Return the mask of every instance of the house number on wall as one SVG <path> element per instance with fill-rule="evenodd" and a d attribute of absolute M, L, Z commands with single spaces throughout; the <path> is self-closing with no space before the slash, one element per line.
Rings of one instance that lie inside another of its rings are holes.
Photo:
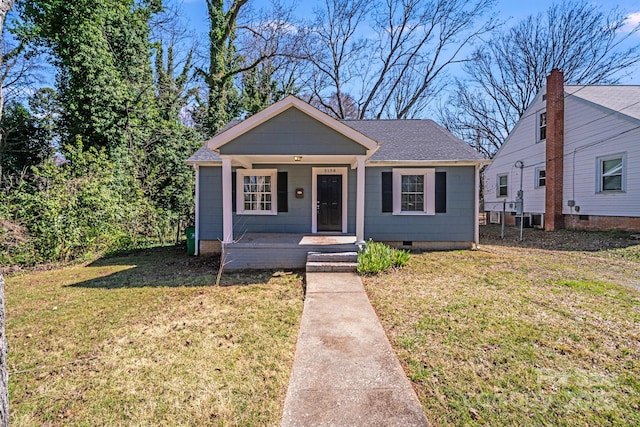
<path fill-rule="evenodd" d="M 324 171 L 324 173 L 336 173 L 336 169 L 329 168 L 325 168 Z"/>

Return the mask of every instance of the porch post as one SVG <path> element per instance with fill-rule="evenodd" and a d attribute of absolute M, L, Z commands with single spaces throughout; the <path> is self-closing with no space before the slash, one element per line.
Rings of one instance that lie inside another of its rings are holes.
<path fill-rule="evenodd" d="M 232 176 L 231 159 L 227 157 L 222 157 L 222 197 L 223 219 L 223 244 L 233 242 L 233 231 L 232 208 Z"/>
<path fill-rule="evenodd" d="M 357 170 L 356 213 L 356 238 L 357 242 L 364 243 L 364 234 L 365 202 L 365 156 L 357 156 Z"/>
<path fill-rule="evenodd" d="M 479 210 L 480 206 L 479 202 L 480 196 L 480 169 L 481 167 L 478 163 L 475 167 L 475 187 L 474 194 L 475 192 L 474 203 L 474 216 L 473 214 L 474 222 L 474 239 L 475 249 L 479 249 Z"/>

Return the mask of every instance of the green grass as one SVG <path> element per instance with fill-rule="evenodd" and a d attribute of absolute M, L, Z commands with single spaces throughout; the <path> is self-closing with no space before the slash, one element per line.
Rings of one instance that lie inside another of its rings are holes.
<path fill-rule="evenodd" d="M 539 233 L 545 244 L 543 248 L 535 247 L 535 233 L 525 244 L 494 241 L 478 250 L 414 254 L 406 267 L 389 274 L 365 277 L 365 286 L 391 341 L 424 407 L 428 418 L 434 425 L 640 425 L 640 292 L 640 262 L 626 256 L 612 256 L 606 244 L 599 250 L 584 251 L 576 242 L 574 252 L 564 243 L 556 250 L 550 242 L 553 233 Z M 618 248 L 616 252 L 633 251 L 633 245 Z M 593 240 L 603 239 L 602 235 L 592 235 Z"/>
<path fill-rule="evenodd" d="M 302 309 L 302 280 L 299 274 L 264 272 L 223 275 L 223 286 L 214 287 L 217 259 L 190 258 L 173 248 L 159 248 L 125 256 L 100 260 L 91 264 L 6 277 L 7 336 L 9 343 L 11 421 L 13 426 L 56 425 L 147 425 L 279 425 L 294 353 L 299 321 Z"/>

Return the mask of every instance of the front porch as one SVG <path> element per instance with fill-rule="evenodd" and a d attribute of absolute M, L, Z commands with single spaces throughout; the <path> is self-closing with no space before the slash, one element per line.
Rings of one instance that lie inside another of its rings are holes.
<path fill-rule="evenodd" d="M 355 235 L 347 234 L 314 234 L 282 233 L 246 233 L 231 242 L 222 244 L 222 256 L 221 260 L 226 270 L 253 269 L 304 269 L 307 261 L 307 253 L 312 252 L 330 253 L 349 252 L 354 252 L 358 250 L 357 239 Z"/>

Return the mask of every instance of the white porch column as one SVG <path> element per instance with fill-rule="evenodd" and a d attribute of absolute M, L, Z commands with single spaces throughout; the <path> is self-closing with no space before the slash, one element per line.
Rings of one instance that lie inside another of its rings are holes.
<path fill-rule="evenodd" d="M 475 186 L 474 209 L 474 239 L 475 249 L 479 249 L 479 207 L 480 191 L 480 165 L 475 165 Z"/>
<path fill-rule="evenodd" d="M 356 213 L 356 238 L 357 242 L 364 242 L 365 202 L 365 156 L 357 156 L 357 170 Z"/>
<path fill-rule="evenodd" d="M 233 228 L 232 205 L 233 202 L 232 197 L 232 174 L 231 159 L 227 157 L 222 157 L 222 197 L 223 219 L 223 244 L 233 242 Z"/>

